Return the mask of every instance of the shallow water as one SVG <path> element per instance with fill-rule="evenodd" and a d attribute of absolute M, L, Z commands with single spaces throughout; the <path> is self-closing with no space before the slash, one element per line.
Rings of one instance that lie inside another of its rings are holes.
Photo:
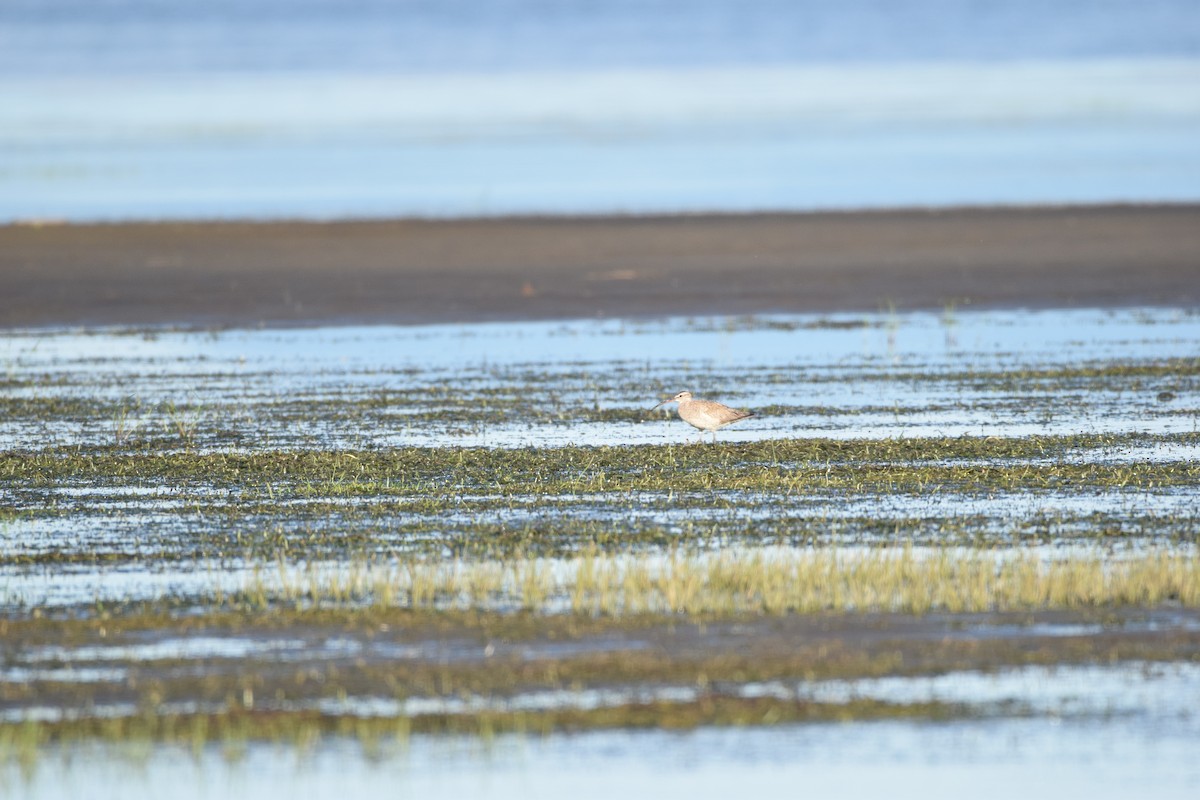
<path fill-rule="evenodd" d="M 221 453 L 483 446 L 515 459 L 519 449 L 570 445 L 683 445 L 697 436 L 670 411 L 649 411 L 661 396 L 686 388 L 760 413 L 717 434 L 724 443 L 792 438 L 894 440 L 920 437 L 1114 434 L 1077 447 L 1010 458 L 910 458 L 912 464 L 975 471 L 1086 467 L 1065 483 L 953 483 L 891 490 L 872 484 L 791 491 L 723 488 L 642 491 L 572 488 L 550 494 L 485 485 L 437 486 L 396 494 L 330 481 L 314 486 L 222 484 L 195 476 L 165 485 L 117 475 L 9 481 L 0 492 L 0 603 L 7 613 L 96 614 L 132 600 L 188 611 L 251 587 L 268 594 L 361 571 L 365 558 L 386 571 L 411 552 L 450 566 L 461 538 L 532 529 L 570 554 L 601 532 L 611 553 L 662 567 L 675 540 L 708 558 L 739 550 L 784 558 L 832 547 L 846 560 L 902 545 L 919 557 L 962 552 L 997 559 L 1084 557 L 1112 564 L 1147 553 L 1195 553 L 1197 528 L 1195 480 L 1200 315 L 1188 309 L 973 312 L 948 307 L 942 314 L 874 314 L 222 331 L 28 329 L 0 336 L 0 447 L 34 452 Z M 1086 791 L 1093 796 L 1191 796 L 1200 782 L 1192 752 L 1200 731 L 1200 678 L 1191 663 L 1036 668 L 845 681 L 740 683 L 723 688 L 730 697 L 966 703 L 970 713 L 950 723 L 893 722 L 486 738 L 412 737 L 404 745 L 366 756 L 358 743 L 331 738 L 306 751 L 252 742 L 238 760 L 218 745 L 191 753 L 153 745 L 45 747 L 30 775 L 10 760 L 0 767 L 0 787 L 33 797 L 150 793 L 188 797 L 394 791 L 533 797 L 572 791 L 609 796 L 628 787 L 698 797 L 807 788 L 840 795 L 918 789 L 921 797 Z M 59 687 L 62 697 L 34 696 L 5 705 L 0 721 L 56 720 L 79 710 L 63 702 L 170 662 L 211 674 L 258 662 L 293 669 L 372 662 L 470 664 L 498 655 L 526 662 L 655 647 L 635 637 L 526 642 L 364 640 L 283 630 L 259 637 L 217 633 L 193 638 L 161 630 L 111 643 L 47 643 L 5 656 L 0 683 Z M 514 709 L 593 709 L 629 703 L 694 700 L 699 689 L 673 680 L 654 685 L 527 688 L 508 697 L 447 695 L 308 697 L 296 707 L 328 714 L 398 715 Z M 1014 624 L 967 622 L 945 636 L 994 641 L 1018 635 L 1041 643 L 1111 634 L 1102 622 Z M 1125 636 L 1185 640 L 1195 623 L 1158 618 L 1126 625 Z M 543 609 L 568 610 L 565 558 L 540 560 L 554 583 Z M 85 713 L 125 718 L 139 707 L 111 694 Z M 161 713 L 213 710 L 186 699 L 159 707 Z M 1150 468 L 1159 483 L 1104 477 Z M 806 463 L 772 465 L 789 471 L 840 466 Z M 503 612 L 516 602 L 501 590 L 493 602 Z"/>
<path fill-rule="evenodd" d="M 1200 733 L 1196 691 L 1200 685 L 1193 666 L 1134 666 L 1114 668 L 1028 669 L 988 676 L 967 674 L 893 683 L 890 694 L 964 696 L 970 701 L 1013 708 L 1028 704 L 1028 713 L 942 723 L 878 722 L 737 729 L 702 728 L 694 731 L 597 732 L 543 737 L 501 736 L 487 742 L 451 737 L 413 737 L 401 747 L 385 748 L 382 759 L 364 762 L 358 745 L 332 740 L 306 752 L 254 744 L 231 763 L 216 746 L 205 749 L 198 758 L 172 748 L 73 747 L 63 768 L 52 753 L 27 782 L 10 769 L 7 781 L 31 798 L 128 796 L 129 791 L 185 797 L 248 795 L 275 797 L 330 793 L 435 793 L 458 796 L 486 793 L 489 797 L 606 797 L 629 789 L 714 798 L 745 793 L 786 793 L 801 785 L 818 796 L 1009 797 L 1015 792 L 1038 798 L 1085 792 L 1090 797 L 1192 797 L 1200 783 L 1193 745 Z"/>
<path fill-rule="evenodd" d="M 1200 732 L 1200 666 L 1184 663 L 1133 663 L 1116 667 L 1092 666 L 1027 667 L 986 672 L 954 672 L 933 676 L 734 684 L 721 686 L 717 693 L 748 698 L 762 697 L 841 704 L 864 698 L 899 704 L 938 702 L 966 706 L 974 716 L 1047 716 L 1057 718 L 1112 718 L 1124 721 L 1160 722 L 1173 719 Z M 13 684 L 24 680 L 104 683 L 125 680 L 126 669 L 83 666 L 90 661 L 167 658 L 228 659 L 251 656 L 308 665 L 346 657 L 455 661 L 455 647 L 435 642 L 424 645 L 374 647 L 351 643 L 325 642 L 323 647 L 307 647 L 304 641 L 202 638 L 196 642 L 168 639 L 140 646 L 66 649 L 44 648 L 31 658 L 68 659 L 68 666 L 51 668 L 10 667 L 0 670 L 0 680 Z M 413 717 L 418 715 L 569 709 L 589 710 L 630 704 L 694 702 L 714 691 L 689 684 L 580 689 L 568 688 L 490 696 L 462 693 L 458 696 L 393 698 L 354 696 L 277 704 L 279 709 L 312 709 L 328 714 L 368 717 Z M 0 713 L 0 719 L 24 719 L 35 713 L 38 719 L 121 716 L 131 713 L 127 703 L 78 709 L 46 707 L 9 709 Z M 601 641 L 521 648 L 524 660 L 606 651 L 630 651 L 653 645 L 622 640 L 607 644 Z M 1076 636 L 1088 630 L 1044 626 L 1040 636 Z M 465 658 L 482 659 L 483 649 L 475 644 Z M 216 665 L 211 659 L 203 667 L 213 671 Z M 173 704 L 194 710 L 196 704 Z"/>
<path fill-rule="evenodd" d="M 122 764 L 85 749 L 74 756 L 71 767 L 54 774 L 47 768 L 23 788 L 29 798 L 124 797 L 133 789 L 151 794 L 169 791 L 172 797 L 225 797 L 235 793 L 265 798 L 396 792 L 505 798 L 608 797 L 631 789 L 699 798 L 725 798 L 743 793 L 782 794 L 801 786 L 815 795 L 931 798 L 988 797 L 1057 797 L 1080 791 L 1094 798 L 1121 798 L 1148 793 L 1161 798 L 1192 798 L 1200 781 L 1189 736 L 1112 724 L 1064 723 L 1053 719 L 942 724 L 878 723 L 763 729 L 594 733 L 536 739 L 501 737 L 486 748 L 471 740 L 412 742 L 401 761 L 345 768 L 357 747 L 331 745 L 304 756 L 254 746 L 239 763 L 229 767 L 218 751 L 206 752 L 197 764 L 185 753 L 152 753 L 139 765 Z"/>
<path fill-rule="evenodd" d="M 685 444 L 699 437 L 670 410 L 649 411 L 661 396 L 685 388 L 760 412 L 759 416 L 718 432 L 718 440 L 732 442 L 794 437 L 885 438 L 1114 433 L 1189 434 L 1200 424 L 1200 398 L 1192 365 L 1200 347 L 1200 315 L 1181 309 L 971 312 L 948 308 L 943 314 L 876 314 L 219 331 L 21 330 L 0 337 L 1 395 L 11 412 L 0 420 L 0 446 L 14 448 L 139 446 L 141 440 L 209 452 L 421 446 L 550 447 L 558 445 Z M 352 533 L 356 552 L 392 552 L 433 547 L 481 524 L 506 529 L 592 524 L 632 533 L 659 528 L 671 536 L 699 530 L 708 546 L 753 545 L 755 541 L 856 545 L 966 541 L 1052 552 L 1081 542 L 1101 553 L 1174 545 L 1195 540 L 1195 485 L 1101 485 L 972 490 L 763 493 L 713 489 L 702 492 L 566 492 L 552 497 L 470 490 L 432 515 L 415 497 L 339 496 L 316 486 L 302 496 L 275 497 L 270 486 L 148 485 L 136 479 L 101 479 L 93 484 L 66 479 L 53 486 L 0 489 L 0 501 L 15 513 L 0 525 L 0 592 L 8 604 L 53 606 L 169 595 L 183 598 L 239 588 L 256 567 L 240 557 L 245 546 L 271 538 L 304 540 L 308 560 L 338 559 Z M 1150 441 L 1122 446 L 1096 446 L 1071 458 L 1112 469 L 1152 463 L 1165 470 L 1196 463 L 1195 441 Z M 113 563 L 53 564 L 55 553 L 109 555 Z M 978 466 L 1054 466 L 1058 457 L 973 462 Z M 251 515 L 241 509 L 256 498 L 271 508 Z"/>
<path fill-rule="evenodd" d="M 850 437 L 998 435 L 1136 431 L 1154 433 L 1193 432 L 1200 423 L 1193 376 L 1183 374 L 1075 375 L 1080 368 L 1122 370 L 1193 359 L 1200 350 L 1200 315 L 1185 310 L 1143 309 L 1116 311 L 1001 311 L 645 321 L 560 322 L 211 332 L 26 331 L 0 337 L 0 360 L 10 379 L 3 396 L 40 402 L 56 398 L 84 403 L 79 414 L 47 424 L 35 416 L 13 414 L 0 424 L 0 446 L 22 448 L 55 444 L 110 443 L 120 437 L 190 431 L 203 447 L 392 447 L 405 445 L 528 446 L 686 442 L 696 432 L 651 405 L 681 388 L 760 411 L 760 416 L 720 432 L 722 441 L 741 441 L 803 435 Z M 609 422 L 588 419 L 614 410 L 628 415 Z"/>

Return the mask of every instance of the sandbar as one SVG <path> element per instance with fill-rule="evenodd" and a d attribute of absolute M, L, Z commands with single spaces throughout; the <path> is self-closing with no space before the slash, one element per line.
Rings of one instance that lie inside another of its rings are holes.
<path fill-rule="evenodd" d="M 603 217 L 534 217 L 434 220 L 136 222 L 95 224 L 22 223 L 0 226 L 0 328 L 107 326 L 257 327 L 339 324 L 410 324 L 545 319 L 810 313 L 957 308 L 1194 306 L 1200 305 L 1200 204 L 932 209 L 845 212 Z"/>

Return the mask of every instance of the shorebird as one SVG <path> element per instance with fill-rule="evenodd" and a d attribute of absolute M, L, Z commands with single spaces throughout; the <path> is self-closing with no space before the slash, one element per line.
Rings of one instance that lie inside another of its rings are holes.
<path fill-rule="evenodd" d="M 711 400 L 695 399 L 690 391 L 681 391 L 671 398 L 664 400 L 655 406 L 651 410 L 672 402 L 678 403 L 678 413 L 681 419 L 699 430 L 712 432 L 714 443 L 716 439 L 716 432 L 720 427 L 755 415 L 751 412 L 732 408 Z"/>

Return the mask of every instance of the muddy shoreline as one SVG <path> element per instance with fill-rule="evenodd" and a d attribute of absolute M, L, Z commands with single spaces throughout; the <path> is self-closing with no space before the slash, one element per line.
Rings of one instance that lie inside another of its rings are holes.
<path fill-rule="evenodd" d="M 740 686 L 767 681 L 812 682 L 894 676 L 918 677 L 1044 665 L 1140 664 L 1182 662 L 1195 658 L 1200 639 L 1196 609 L 1160 606 L 1141 609 L 1119 607 L 1028 613 L 830 614 L 720 618 L 634 617 L 630 619 L 551 616 L 534 621 L 520 616 L 368 609 L 353 611 L 228 612 L 205 617 L 87 620 L 33 619 L 0 622 L 12 649 L 5 654 L 31 681 L 0 680 L 0 716 L 30 708 L 98 708 L 166 704 L 173 707 L 216 708 L 231 698 L 244 698 L 232 713 L 297 714 L 331 696 L 348 707 L 387 698 L 415 699 L 431 710 L 443 703 L 455 710 L 413 715 L 412 724 L 432 731 L 469 729 L 475 716 L 494 717 L 508 699 L 565 689 L 629 693 L 609 711 L 541 721 L 570 729 L 632 725 L 645 709 L 638 687 L 699 687 L 699 700 L 661 703 L 654 714 L 701 711 L 691 722 L 712 722 L 713 702 L 738 703 Z M 975 712 L 965 707 L 857 707 L 852 699 L 805 710 L 805 717 L 877 718 L 896 714 L 964 718 Z M 183 635 L 196 645 L 189 653 L 163 659 L 160 651 L 178 646 Z M 126 680 L 88 679 L 88 670 L 125 673 Z M 75 680 L 61 681 L 62 663 L 81 671 Z M 453 705 L 472 695 L 492 701 L 462 708 Z M 777 711 L 789 704 L 788 698 L 760 698 Z M 88 731 L 88 714 L 74 722 Z"/>
<path fill-rule="evenodd" d="M 1200 303 L 1200 205 L 1112 206 L 885 211 L 790 214 L 316 222 L 223 222 L 0 226 L 0 328 L 91 325 L 294 326 L 321 324 L 409 324 L 492 320 L 937 309 L 945 307 L 1065 307 L 1194 306 Z"/>

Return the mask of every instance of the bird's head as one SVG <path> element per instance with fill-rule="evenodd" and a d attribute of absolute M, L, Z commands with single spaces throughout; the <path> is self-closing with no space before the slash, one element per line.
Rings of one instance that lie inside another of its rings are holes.
<path fill-rule="evenodd" d="M 653 410 L 668 403 L 675 402 L 681 402 L 692 399 L 692 393 L 689 391 L 681 391 L 669 399 L 665 399 L 652 408 L 651 410 Z"/>

